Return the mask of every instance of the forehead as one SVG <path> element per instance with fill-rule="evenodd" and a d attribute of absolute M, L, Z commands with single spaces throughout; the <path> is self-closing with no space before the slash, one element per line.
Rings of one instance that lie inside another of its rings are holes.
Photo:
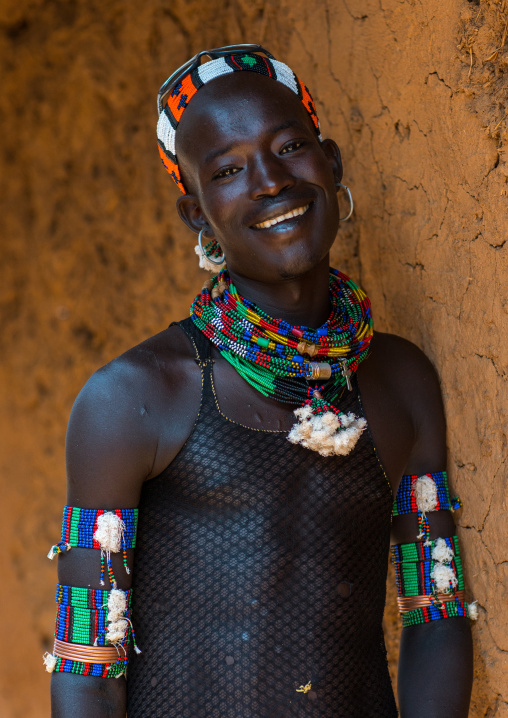
<path fill-rule="evenodd" d="M 206 149 L 210 150 L 234 135 L 247 135 L 254 141 L 257 135 L 284 122 L 300 126 L 316 135 L 313 124 L 299 97 L 281 83 L 255 73 L 241 72 L 216 78 L 200 89 L 184 112 L 176 134 L 176 148 L 178 157 L 184 159 L 197 159 L 196 151 L 206 144 Z"/>

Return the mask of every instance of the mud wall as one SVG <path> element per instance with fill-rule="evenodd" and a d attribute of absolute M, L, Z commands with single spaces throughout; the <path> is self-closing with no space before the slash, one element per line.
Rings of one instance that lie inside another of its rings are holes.
<path fill-rule="evenodd" d="M 506 580 L 506 488 L 507 180 L 507 0 L 369 0 L 191 1 L 5 0 L 0 10 L 0 116 L 4 129 L 0 136 L 0 302 L 2 337 L 0 368 L 1 598 L 4 646 L 0 656 L 0 714 L 6 718 L 49 716 L 48 677 L 42 670 L 41 653 L 51 647 L 55 567 L 44 555 L 59 533 L 60 512 L 65 499 L 64 439 L 66 422 L 75 395 L 94 369 L 184 314 L 201 280 L 192 250 L 193 238 L 173 214 L 177 192 L 161 169 L 154 140 L 156 90 L 167 74 L 197 50 L 231 42 L 263 42 L 310 83 L 326 134 L 333 136 L 342 148 L 346 181 L 355 197 L 356 217 L 340 232 L 332 260 L 361 282 L 373 300 L 376 327 L 401 334 L 422 346 L 440 370 L 447 411 L 451 481 L 465 503 L 458 517 L 468 583 L 481 608 L 475 629 L 476 669 L 472 716 L 508 716 Z M 391 607 L 385 619 L 392 665 L 397 654 L 398 622 Z"/>

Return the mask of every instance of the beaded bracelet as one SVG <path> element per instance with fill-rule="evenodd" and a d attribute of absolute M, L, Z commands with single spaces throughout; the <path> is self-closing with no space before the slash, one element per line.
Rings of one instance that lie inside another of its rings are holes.
<path fill-rule="evenodd" d="M 427 607 L 423 607 L 408 611 L 402 614 L 402 626 L 404 627 L 426 623 L 436 620 L 455 617 L 466 617 L 476 621 L 477 615 L 477 610 L 476 603 L 470 603 L 460 600 L 450 600 L 441 602 L 439 606 L 435 604 L 431 604 Z"/>
<path fill-rule="evenodd" d="M 125 666 L 123 661 L 117 661 L 113 663 L 93 663 L 63 658 L 58 656 L 53 656 L 48 653 L 44 658 L 45 664 L 49 672 L 64 673 L 70 673 L 82 675 L 89 675 L 97 677 L 110 678 L 115 678 L 119 677 L 125 673 Z M 51 659 L 55 658 L 54 663 Z"/>
<path fill-rule="evenodd" d="M 131 591 L 122 591 L 118 589 L 106 591 L 67 586 L 58 583 L 56 592 L 57 612 L 55 631 L 55 644 L 52 654 L 45 654 L 44 662 L 48 671 L 67 672 L 105 677 L 117 677 L 126 671 L 128 644 L 132 641 L 135 653 L 141 653 L 135 641 L 135 634 L 130 617 Z"/>
<path fill-rule="evenodd" d="M 402 597 L 426 595 L 431 595 L 439 593 L 451 593 L 455 591 L 464 589 L 464 583 L 462 565 L 459 550 L 457 537 L 454 537 L 453 548 L 443 539 L 438 539 L 433 542 L 433 557 L 421 560 L 407 559 L 397 560 L 400 554 L 419 553 L 418 544 L 406 544 L 393 547 L 392 552 L 392 561 L 395 567 L 396 581 L 398 595 Z M 438 554 L 436 548 L 442 548 L 441 540 L 451 553 L 448 560 L 440 561 L 436 558 Z M 408 550 L 411 546 L 415 547 L 413 551 Z"/>
<path fill-rule="evenodd" d="M 392 513 L 393 517 L 405 514 L 416 513 L 418 517 L 418 526 L 419 532 L 417 539 L 423 538 L 426 545 L 430 544 L 430 530 L 427 516 L 427 512 L 442 510 L 457 510 L 461 505 L 460 499 L 456 497 L 450 498 L 447 475 L 444 471 L 425 474 L 421 476 L 413 475 L 404 475 L 401 480 L 394 503 Z"/>
<path fill-rule="evenodd" d="M 49 549 L 48 558 L 53 559 L 55 555 L 69 550 L 73 547 L 101 549 L 100 584 L 104 585 L 105 564 L 107 563 L 108 575 L 112 586 L 116 588 L 116 582 L 111 563 L 111 553 L 118 553 L 122 551 L 124 565 L 126 572 L 130 573 L 127 563 L 127 549 L 135 547 L 138 515 L 138 509 L 116 509 L 111 511 L 100 509 L 86 509 L 77 507 L 65 506 L 63 516 L 61 541 Z"/>
<path fill-rule="evenodd" d="M 445 618 L 460 616 L 477 617 L 476 604 L 467 604 L 464 600 L 464 582 L 458 537 L 454 536 L 446 538 L 439 538 L 433 541 L 402 544 L 391 547 L 391 555 L 395 568 L 399 610 L 401 614 L 403 627 Z"/>
<path fill-rule="evenodd" d="M 57 610 L 55 629 L 55 637 L 60 640 L 72 643 L 100 646 L 107 645 L 106 636 L 109 610 L 108 603 L 111 599 L 112 592 L 103 590 L 81 588 L 57 584 L 56 594 Z M 132 591 L 119 592 L 125 597 L 125 607 L 122 618 L 130 619 L 130 607 Z"/>

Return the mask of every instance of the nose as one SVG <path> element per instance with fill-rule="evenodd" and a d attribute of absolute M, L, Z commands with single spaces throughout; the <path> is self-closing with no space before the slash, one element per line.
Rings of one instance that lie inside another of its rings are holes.
<path fill-rule="evenodd" d="M 256 199 L 268 196 L 277 196 L 279 193 L 295 184 L 295 179 L 291 173 L 287 163 L 281 158 L 270 152 L 258 155 L 254 160 L 251 171 L 250 184 L 251 198 Z"/>

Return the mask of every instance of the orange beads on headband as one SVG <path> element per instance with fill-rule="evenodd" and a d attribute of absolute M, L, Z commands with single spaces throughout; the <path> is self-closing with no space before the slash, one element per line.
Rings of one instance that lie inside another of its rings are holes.
<path fill-rule="evenodd" d="M 157 128 L 159 151 L 163 165 L 182 192 L 186 193 L 179 169 L 175 145 L 176 131 L 184 111 L 197 92 L 203 85 L 220 76 L 240 71 L 256 72 L 281 83 L 287 87 L 299 97 L 311 119 L 320 140 L 321 138 L 319 124 L 314 103 L 308 89 L 288 66 L 274 59 L 250 52 L 243 52 L 226 55 L 198 66 L 178 81 L 171 90 L 165 103 L 160 112 Z"/>

